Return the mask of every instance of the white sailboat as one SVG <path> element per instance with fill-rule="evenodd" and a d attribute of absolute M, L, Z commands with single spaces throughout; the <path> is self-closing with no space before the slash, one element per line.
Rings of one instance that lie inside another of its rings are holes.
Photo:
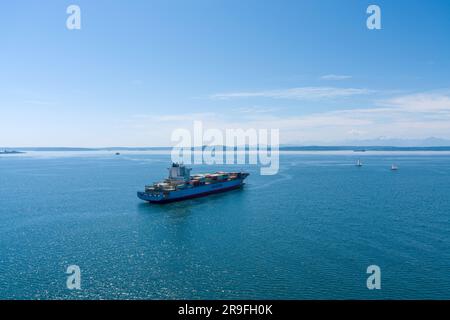
<path fill-rule="evenodd" d="M 363 165 L 360 159 L 359 158 L 356 164 L 357 167 L 362 167 Z"/>
<path fill-rule="evenodd" d="M 397 166 L 394 164 L 392 164 L 391 169 L 393 171 L 397 171 L 398 170 L 398 166 Z"/>

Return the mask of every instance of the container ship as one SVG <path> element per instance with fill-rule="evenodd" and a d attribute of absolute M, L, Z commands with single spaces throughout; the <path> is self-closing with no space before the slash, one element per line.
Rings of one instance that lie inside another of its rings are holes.
<path fill-rule="evenodd" d="M 169 169 L 169 177 L 163 181 L 146 186 L 144 191 L 137 192 L 137 196 L 142 200 L 152 203 L 166 203 L 195 198 L 228 191 L 242 187 L 249 173 L 243 172 L 218 172 L 207 174 L 201 174 L 191 175 L 191 168 L 188 168 L 182 164 L 173 163 Z"/>

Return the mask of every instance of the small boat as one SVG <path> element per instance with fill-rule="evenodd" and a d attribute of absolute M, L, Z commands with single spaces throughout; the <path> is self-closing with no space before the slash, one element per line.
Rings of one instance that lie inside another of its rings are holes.
<path fill-rule="evenodd" d="M 397 171 L 398 170 L 398 166 L 397 166 L 394 164 L 392 164 L 391 169 L 393 171 Z"/>
<path fill-rule="evenodd" d="M 120 153 L 118 152 L 116 152 L 115 155 L 120 155 Z"/>
<path fill-rule="evenodd" d="M 357 167 L 362 167 L 363 165 L 361 161 L 362 160 L 358 160 L 356 164 Z"/>

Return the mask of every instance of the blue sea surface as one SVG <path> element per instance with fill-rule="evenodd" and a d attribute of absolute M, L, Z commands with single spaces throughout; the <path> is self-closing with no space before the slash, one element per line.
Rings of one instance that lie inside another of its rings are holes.
<path fill-rule="evenodd" d="M 281 153 L 279 174 L 272 176 L 261 176 L 258 166 L 244 165 L 222 166 L 193 166 L 193 172 L 224 170 L 245 170 L 251 173 L 243 189 L 213 196 L 164 205 L 152 205 L 139 200 L 135 194 L 146 184 L 166 178 L 170 155 L 141 152 L 126 152 L 117 157 L 111 152 L 30 152 L 24 155 L 0 155 L 0 299 L 450 299 L 450 155 L 445 153 L 340 153 L 336 154 L 308 153 Z M 366 285 L 368 265 L 378 265 L 381 269 L 381 290 L 368 290 Z M 81 270 L 81 290 L 69 290 L 66 286 L 68 265 L 78 265 Z M 359 168 L 354 165 L 359 157 L 365 165 Z M 398 171 L 389 170 L 393 162 L 400 167 Z"/>

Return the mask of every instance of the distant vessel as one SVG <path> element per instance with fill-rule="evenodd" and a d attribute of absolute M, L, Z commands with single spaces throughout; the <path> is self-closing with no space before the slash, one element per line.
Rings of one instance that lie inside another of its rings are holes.
<path fill-rule="evenodd" d="M 220 172 L 205 174 L 190 175 L 191 169 L 184 166 L 183 164 L 173 163 L 169 171 L 169 177 L 165 180 L 161 182 L 157 182 L 149 186 L 145 186 L 144 192 L 137 192 L 137 196 L 142 200 L 152 203 L 165 203 L 206 196 L 208 195 L 227 191 L 240 188 L 244 185 L 244 181 L 250 173 L 243 172 Z"/>
<path fill-rule="evenodd" d="M 394 164 L 392 164 L 391 169 L 393 171 L 397 171 L 398 169 L 398 167 Z"/>
<path fill-rule="evenodd" d="M 120 155 L 120 153 L 118 152 L 116 152 L 115 155 Z"/>
<path fill-rule="evenodd" d="M 357 163 L 356 164 L 357 167 L 362 167 L 363 165 L 361 161 L 361 160 L 358 159 Z"/>

